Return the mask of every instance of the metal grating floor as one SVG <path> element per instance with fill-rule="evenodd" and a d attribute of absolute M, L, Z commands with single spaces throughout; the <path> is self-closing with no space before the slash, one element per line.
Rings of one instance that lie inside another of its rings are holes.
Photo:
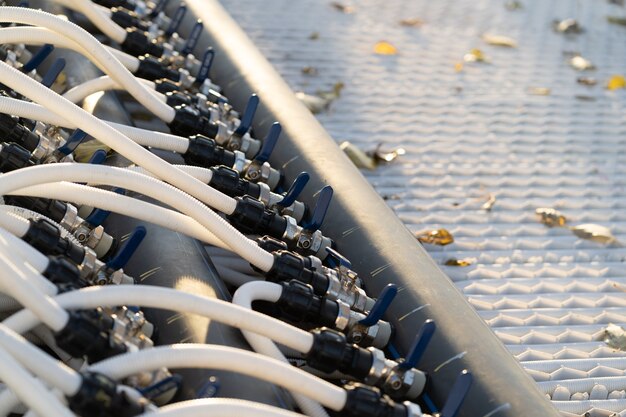
<path fill-rule="evenodd" d="M 343 13 L 324 0 L 273 0 L 260 3 L 254 0 L 221 0 L 295 91 L 332 90 L 334 83 L 343 82 L 346 86 L 327 112 L 319 114 L 319 119 L 336 141 L 349 141 L 367 150 L 382 142 L 387 147 L 403 146 L 408 153 L 393 164 L 363 173 L 414 233 L 444 227 L 454 235 L 454 243 L 443 247 L 427 245 L 430 253 L 546 393 L 564 413 L 602 415 L 626 410 L 626 353 L 611 349 L 602 339 L 608 323 L 626 326 L 626 250 L 619 242 L 626 243 L 626 153 L 626 90 L 609 91 L 604 87 L 611 74 L 626 74 L 626 27 L 608 23 L 606 15 L 626 16 L 626 10 L 603 0 L 521 0 L 522 10 L 507 10 L 504 0 L 353 1 L 354 13 Z M 606 245 L 579 238 L 566 228 L 549 228 L 538 222 L 534 212 L 537 207 L 554 207 L 567 216 L 569 224 L 595 223 L 609 227 L 619 243 Z M 585 32 L 569 36 L 552 31 L 553 19 L 578 18 Z M 579 72 L 568 66 L 566 52 L 578 52 L 598 67 L 593 71 Z M 480 37 L 485 32 L 515 38 L 517 49 L 487 45 Z M 465 63 L 462 72 L 454 68 L 473 47 L 482 50 L 491 63 Z M 374 55 L 373 46 L 384 39 L 398 48 L 397 56 Z M 400 26 L 399 20 L 414 17 L 425 21 L 420 28 Z M 443 265 L 449 258 L 468 259 L 472 265 L 464 267 Z M 595 77 L 599 84 L 591 87 L 576 83 L 579 76 Z M 490 194 L 497 198 L 490 213 L 481 208 Z M 550 88 L 550 95 L 530 95 L 532 88 Z M 315 67 L 317 75 L 302 74 L 303 67 Z"/>

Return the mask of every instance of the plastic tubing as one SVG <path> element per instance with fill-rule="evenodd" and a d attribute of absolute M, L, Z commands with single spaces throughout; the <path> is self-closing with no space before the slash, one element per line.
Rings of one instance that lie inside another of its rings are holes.
<path fill-rule="evenodd" d="M 82 13 L 86 17 L 104 34 L 117 43 L 123 43 L 126 38 L 127 31 L 115 23 L 112 19 L 90 0 L 52 0 L 66 7 Z"/>
<path fill-rule="evenodd" d="M 164 227 L 187 235 L 211 245 L 219 247 L 227 251 L 232 250 L 206 228 L 190 217 L 175 211 L 164 208 L 157 205 L 109 191 L 83 185 L 64 182 L 37 185 L 17 190 L 8 194 L 48 198 L 66 201 L 82 205 L 86 205 L 114 212 Z M 32 249 L 29 245 L 20 240 L 25 245 Z"/>
<path fill-rule="evenodd" d="M 252 310 L 252 301 L 257 300 L 262 300 L 276 303 L 282 294 L 282 287 L 278 284 L 266 282 L 251 282 L 241 286 L 234 294 L 232 302 L 237 305 L 247 309 Z M 285 363 L 289 363 L 287 359 L 284 355 L 278 348 L 273 341 L 261 335 L 242 329 L 242 333 L 250 345 L 255 351 Z M 324 417 L 329 416 L 322 406 L 317 402 L 308 397 L 303 396 L 298 393 L 293 393 L 293 397 L 303 411 L 309 416 Z"/>
<path fill-rule="evenodd" d="M 32 376 L 4 349 L 0 348 L 0 378 L 13 393 L 26 405 L 40 416 L 53 417 L 76 417 L 66 406 L 61 403 L 59 399 L 46 388 L 43 383 Z"/>
<path fill-rule="evenodd" d="M 119 90 L 124 89 L 114 79 L 107 75 L 92 79 L 74 87 L 63 94 L 63 97 L 74 103 L 80 103 L 88 96 L 97 92 L 112 90 Z M 144 84 L 149 88 L 154 89 L 155 85 L 152 81 L 137 78 L 138 81 Z M 155 95 L 160 98 L 164 103 L 167 100 L 166 96 L 158 92 L 154 91 Z"/>
<path fill-rule="evenodd" d="M 18 237 L 23 237 L 27 232 L 30 226 L 29 220 L 8 211 L 0 210 L 0 226 L 8 231 L 12 234 Z"/>
<path fill-rule="evenodd" d="M 69 310 L 84 309 L 109 306 L 134 305 L 147 308 L 157 308 L 199 315 L 234 327 L 259 333 L 281 344 L 303 353 L 308 353 L 313 345 L 313 336 L 308 332 L 266 315 L 221 300 L 184 292 L 173 289 L 142 285 L 131 286 L 112 286 L 90 287 L 57 295 L 54 299 L 62 307 Z M 40 319 L 28 310 L 21 310 L 3 321 L 2 324 L 21 334 L 30 330 L 40 323 Z"/>
<path fill-rule="evenodd" d="M 10 27 L 0 29 L 0 44 L 14 44 L 21 43 L 31 45 L 38 45 L 51 44 L 56 47 L 73 50 L 91 59 L 95 65 L 105 72 L 105 68 L 93 58 L 89 51 L 85 49 L 79 44 L 68 38 L 56 32 L 46 28 L 34 27 Z M 124 52 L 108 46 L 103 45 L 105 49 L 115 56 L 122 64 L 126 68 L 133 73 L 137 71 L 139 67 L 139 59 Z"/>
<path fill-rule="evenodd" d="M 25 223 L 22 219 L 20 222 L 20 227 L 23 228 L 25 224 L 27 224 L 29 219 L 44 219 L 53 224 L 60 229 L 61 236 L 69 240 L 78 245 L 83 246 L 76 238 L 76 237 L 58 223 L 54 221 L 48 217 L 41 214 L 28 209 L 17 206 L 7 205 L 0 205 L 0 211 L 6 213 L 13 215 L 26 220 Z M 17 235 L 15 235 L 22 238 L 23 234 Z M 24 235 L 28 229 L 24 229 Z"/>
<path fill-rule="evenodd" d="M 10 192 L 33 185 L 66 180 L 91 183 L 97 183 L 130 189 L 160 200 L 169 205 L 192 217 L 212 232 L 222 241 L 249 262 L 264 271 L 268 271 L 273 267 L 274 257 L 238 231 L 226 221 L 202 203 L 168 184 L 147 176 L 120 168 L 87 164 L 65 163 L 58 163 L 30 167 L 10 172 L 0 176 L 0 195 L 4 195 Z M 205 200 L 218 210 L 228 214 L 233 212 L 236 204 L 235 200 L 209 187 L 204 186 L 218 198 L 214 199 L 206 195 Z"/>
<path fill-rule="evenodd" d="M 184 154 L 187 150 L 189 146 L 189 140 L 186 138 L 170 134 L 142 129 L 112 122 L 104 121 L 100 121 L 114 128 L 138 144 L 144 146 L 149 146 L 161 149 L 169 150 L 177 153 Z M 68 128 L 77 128 L 76 123 L 65 119 L 42 106 L 38 104 L 6 97 L 0 97 L 0 112 L 10 114 L 21 117 L 40 121 L 46 123 Z"/>
<path fill-rule="evenodd" d="M 235 416 L 258 417 L 303 417 L 301 414 L 260 403 L 236 399 L 216 398 L 207 398 L 180 402 L 162 407 L 157 411 L 144 413 L 137 417 L 195 417 L 205 415 L 213 417 L 230 417 Z"/>
<path fill-rule="evenodd" d="M 161 119 L 169 123 L 174 119 L 175 110 L 166 104 L 156 99 L 151 91 L 142 84 L 94 37 L 86 31 L 73 23 L 46 12 L 18 7 L 0 7 L 0 22 L 11 23 L 19 23 L 29 25 L 45 27 L 62 35 L 78 43 L 86 50 L 90 52 L 90 56 L 104 68 L 106 73 L 110 75 L 126 88 L 130 94 L 148 109 Z M 22 93 L 35 102 L 39 100 Z M 54 108 L 54 106 L 43 104 L 50 108 Z M 10 86 L 19 92 L 20 89 Z M 11 82 L 6 79 L 6 83 Z"/>
<path fill-rule="evenodd" d="M 45 271 L 49 264 L 48 258 L 33 247 L 6 230 L 6 229 L 0 227 L 0 243 L 7 248 L 10 248 L 18 253 L 20 257 L 28 262 L 37 272 L 41 273 Z"/>
<path fill-rule="evenodd" d="M 206 184 L 210 183 L 214 172 L 207 168 L 197 166 L 185 165 L 173 165 L 190 175 Z M 154 177 L 153 174 L 138 166 L 131 166 L 124 169 L 126 169 L 143 174 L 149 176 Z"/>
<path fill-rule="evenodd" d="M 243 350 L 225 346 L 194 344 L 178 344 L 167 346 L 161 346 L 118 355 L 89 366 L 90 370 L 102 373 L 114 379 L 121 379 L 137 373 L 155 370 L 162 367 L 175 368 L 200 368 L 226 370 L 240 373 L 273 383 L 316 400 L 334 410 L 339 411 L 344 408 L 347 397 L 345 390 L 333 384 L 281 361 L 261 355 Z"/>

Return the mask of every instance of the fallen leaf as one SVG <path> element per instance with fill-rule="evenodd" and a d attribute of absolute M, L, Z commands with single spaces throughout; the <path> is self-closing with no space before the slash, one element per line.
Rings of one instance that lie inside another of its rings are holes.
<path fill-rule="evenodd" d="M 607 21 L 610 23 L 623 26 L 626 26 L 626 17 L 614 16 L 607 16 Z"/>
<path fill-rule="evenodd" d="M 317 114 L 327 110 L 333 100 L 326 99 L 316 96 L 307 94 L 303 92 L 296 92 L 295 95 L 313 114 Z"/>
<path fill-rule="evenodd" d="M 330 100 L 332 101 L 340 97 L 341 93 L 341 92 L 345 86 L 346 85 L 342 82 L 336 82 L 333 86 L 333 90 L 329 91 L 318 90 L 316 93 L 318 96 L 324 99 Z"/>
<path fill-rule="evenodd" d="M 465 267 L 469 266 L 472 264 L 472 260 L 468 258 L 464 259 L 462 259 L 450 258 L 444 262 L 444 265 L 448 266 L 452 266 Z"/>
<path fill-rule="evenodd" d="M 537 208 L 535 211 L 539 218 L 539 221 L 549 227 L 553 227 L 557 226 L 561 227 L 565 225 L 567 221 L 566 217 L 562 213 L 557 210 L 553 208 Z"/>
<path fill-rule="evenodd" d="M 551 94 L 551 89 L 544 87 L 531 87 L 527 89 L 528 94 L 533 95 L 543 96 L 547 96 Z"/>
<path fill-rule="evenodd" d="M 580 225 L 569 228 L 575 235 L 581 238 L 591 240 L 598 243 L 607 244 L 614 242 L 616 239 L 609 228 L 601 225 L 595 224 L 584 224 Z"/>
<path fill-rule="evenodd" d="M 340 3 L 341 2 L 332 2 L 331 5 L 332 7 L 341 12 L 348 14 L 354 13 L 356 9 L 352 6 Z"/>
<path fill-rule="evenodd" d="M 575 98 L 578 100 L 592 102 L 597 100 L 596 97 L 591 96 L 587 95 L 575 95 Z"/>
<path fill-rule="evenodd" d="M 505 4 L 505 8 L 508 10 L 513 11 L 523 9 L 523 5 L 521 2 L 514 0 L 510 0 L 512 1 L 507 1 Z"/>
<path fill-rule="evenodd" d="M 507 36 L 490 34 L 483 34 L 482 39 L 487 43 L 491 45 L 498 46 L 514 48 L 517 47 L 517 42 L 512 38 Z"/>
<path fill-rule="evenodd" d="M 310 66 L 306 66 L 301 69 L 302 74 L 306 75 L 310 75 L 313 76 L 318 75 L 318 72 L 317 68 Z"/>
<path fill-rule="evenodd" d="M 309 36 L 308 38 L 311 40 L 315 40 L 319 39 L 320 35 L 319 32 L 312 32 Z"/>
<path fill-rule="evenodd" d="M 353 144 L 348 141 L 345 141 L 340 144 L 340 147 L 357 168 L 363 168 L 371 170 L 375 169 L 377 165 L 373 158 L 367 154 L 362 150 Z"/>
<path fill-rule="evenodd" d="M 580 84 L 589 86 L 593 86 L 597 84 L 597 79 L 596 79 L 592 77 L 578 77 L 576 81 Z"/>
<path fill-rule="evenodd" d="M 569 63 L 571 67 L 579 71 L 592 70 L 596 69 L 596 68 L 591 61 L 579 55 L 576 55 L 569 60 Z"/>
<path fill-rule="evenodd" d="M 490 193 L 487 200 L 481 207 L 481 209 L 489 212 L 490 211 L 491 211 L 496 202 L 496 198 L 495 195 Z"/>
<path fill-rule="evenodd" d="M 623 89 L 626 88 L 626 79 L 624 76 L 620 75 L 613 75 L 609 80 L 607 84 L 607 89 L 611 90 L 611 91 L 619 89 Z"/>
<path fill-rule="evenodd" d="M 454 239 L 451 233 L 445 229 L 438 229 L 429 231 L 416 235 L 416 237 L 421 243 L 428 244 L 433 244 L 443 246 L 453 243 Z"/>
<path fill-rule="evenodd" d="M 400 20 L 399 24 L 402 26 L 409 27 L 421 27 L 424 23 L 424 21 L 418 18 L 407 18 L 409 19 L 404 19 Z"/>
<path fill-rule="evenodd" d="M 604 333 L 602 338 L 605 343 L 610 347 L 617 350 L 626 351 L 626 331 L 620 326 L 611 323 L 604 329 Z"/>
<path fill-rule="evenodd" d="M 553 22 L 553 26 L 554 30 L 560 33 L 569 34 L 579 34 L 583 32 L 582 26 L 575 19 L 569 18 L 560 21 L 556 20 Z"/>
<path fill-rule="evenodd" d="M 406 150 L 400 147 L 390 151 L 386 151 L 382 149 L 383 143 L 379 143 L 375 149 L 376 150 L 366 152 L 367 155 L 371 157 L 377 162 L 383 162 L 387 163 L 392 162 L 399 156 L 406 154 Z"/>
<path fill-rule="evenodd" d="M 380 41 L 374 45 L 374 52 L 379 55 L 396 55 L 398 51 L 397 52 L 397 48 L 390 43 L 385 41 Z"/>
<path fill-rule="evenodd" d="M 467 62 L 488 62 L 487 58 L 481 50 L 476 48 L 472 48 L 468 53 L 464 55 L 464 61 Z"/>

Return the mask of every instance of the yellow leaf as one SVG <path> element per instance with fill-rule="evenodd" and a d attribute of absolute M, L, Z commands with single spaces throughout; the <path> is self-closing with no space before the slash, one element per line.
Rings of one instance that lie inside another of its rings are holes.
<path fill-rule="evenodd" d="M 459 73 L 463 71 L 463 67 L 464 67 L 462 62 L 456 62 L 454 66 L 455 72 Z"/>
<path fill-rule="evenodd" d="M 610 229 L 604 226 L 596 224 L 584 224 L 569 228 L 576 236 L 596 242 L 606 244 L 612 243 L 616 240 L 612 233 Z"/>
<path fill-rule="evenodd" d="M 553 208 L 537 208 L 535 212 L 539 218 L 539 221 L 549 227 L 553 227 L 557 226 L 561 227 L 565 225 L 567 221 L 566 217 L 560 212 Z"/>
<path fill-rule="evenodd" d="M 412 27 L 421 27 L 424 23 L 424 21 L 418 18 L 407 18 L 409 19 L 404 19 L 399 22 L 401 26 Z"/>
<path fill-rule="evenodd" d="M 475 48 L 468 51 L 470 52 L 464 55 L 464 60 L 467 62 L 485 62 L 487 61 L 486 57 L 482 51 L 479 49 Z"/>
<path fill-rule="evenodd" d="M 624 76 L 620 75 L 613 75 L 609 80 L 607 85 L 607 89 L 612 90 L 622 89 L 626 88 L 626 79 Z"/>
<path fill-rule="evenodd" d="M 453 243 L 454 239 L 451 233 L 445 229 L 438 229 L 429 231 L 416 235 L 416 237 L 421 243 L 432 244 L 443 246 Z"/>
<path fill-rule="evenodd" d="M 381 41 L 377 43 L 376 43 L 374 47 L 374 51 L 376 54 L 383 55 L 396 55 L 397 53 L 397 48 L 390 43 L 385 41 Z"/>
<path fill-rule="evenodd" d="M 527 89 L 527 92 L 532 95 L 545 96 L 547 96 L 551 94 L 551 89 L 544 87 L 531 87 Z"/>
<path fill-rule="evenodd" d="M 512 38 L 506 36 L 489 34 L 485 34 L 481 37 L 485 42 L 491 45 L 498 46 L 514 48 L 517 47 L 517 42 Z"/>
<path fill-rule="evenodd" d="M 448 266 L 452 266 L 465 267 L 469 266 L 472 264 L 472 260 L 468 258 L 464 259 L 461 259 L 451 258 L 447 260 L 446 260 L 444 264 L 444 265 Z"/>

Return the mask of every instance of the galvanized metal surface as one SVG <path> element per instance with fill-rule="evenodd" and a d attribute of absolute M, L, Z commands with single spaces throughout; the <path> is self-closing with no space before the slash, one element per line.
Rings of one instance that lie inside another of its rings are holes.
<path fill-rule="evenodd" d="M 626 251 L 619 242 L 626 242 L 626 217 L 620 212 L 626 205 L 623 145 L 626 140 L 626 90 L 608 91 L 604 86 L 611 75 L 626 74 L 626 27 L 607 23 L 606 15 L 626 16 L 626 9 L 598 0 L 522 1 L 523 8 L 509 11 L 501 0 L 457 1 L 361 1 L 352 3 L 354 13 L 344 13 L 324 1 L 312 0 L 259 2 L 252 0 L 221 0 L 224 5 L 295 90 L 314 94 L 319 90 L 329 91 L 338 81 L 346 85 L 328 110 L 317 117 L 337 141 L 347 140 L 367 150 L 381 143 L 390 149 L 402 145 L 408 153 L 394 164 L 363 172 L 412 232 L 446 228 L 454 235 L 455 243 L 442 247 L 427 245 L 431 254 L 548 395 L 561 385 L 555 397 L 574 400 L 555 403 L 561 409 L 578 415 L 590 409 L 625 411 L 626 367 L 626 360 L 609 359 L 626 355 L 609 347 L 601 340 L 608 323 L 626 325 Z M 608 226 L 618 242 L 608 246 L 576 237 L 568 228 L 548 228 L 537 221 L 534 211 L 539 207 L 557 207 L 572 225 L 594 223 Z M 577 36 L 554 33 L 552 21 L 571 17 L 577 19 L 585 31 Z M 598 68 L 593 71 L 577 72 L 566 63 L 570 52 L 579 52 Z M 494 47 L 480 39 L 484 33 L 510 36 L 517 41 L 517 48 Z M 375 43 L 385 40 L 397 47 L 397 55 L 384 56 L 373 53 Z M 489 63 L 466 63 L 462 58 L 473 48 L 481 49 Z M 425 23 L 419 27 L 401 26 L 399 20 L 418 17 Z M 599 84 L 589 87 L 576 82 L 578 76 L 595 77 Z M 470 267 L 444 266 L 452 258 L 469 260 Z M 490 212 L 481 208 L 490 195 L 496 199 Z M 550 95 L 533 95 L 537 88 L 549 88 Z M 304 74 L 304 67 L 315 68 L 317 75 Z"/>

